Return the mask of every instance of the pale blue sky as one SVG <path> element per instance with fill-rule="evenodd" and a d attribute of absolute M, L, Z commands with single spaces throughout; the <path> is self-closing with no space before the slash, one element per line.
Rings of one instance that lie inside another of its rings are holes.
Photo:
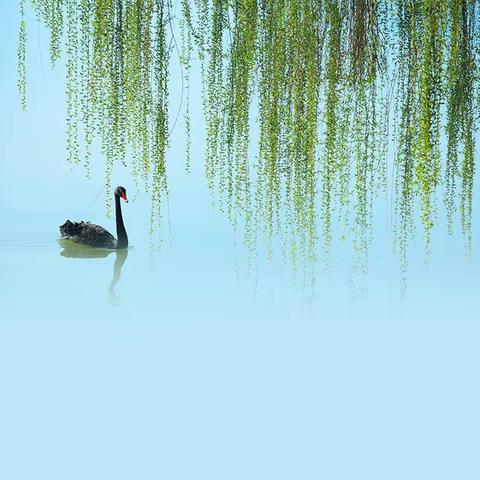
<path fill-rule="evenodd" d="M 171 232 L 152 262 L 148 247 L 149 198 L 142 192 L 123 209 L 132 246 L 113 294 L 109 290 L 116 253 L 101 259 L 64 258 L 60 253 L 57 226 L 67 218 L 89 220 L 113 228 L 113 219 L 105 219 L 102 197 L 92 204 L 103 184 L 102 157 L 95 151 L 93 179 L 88 182 L 81 168 L 70 170 L 65 161 L 64 85 L 62 64 L 51 72 L 48 60 L 48 38 L 28 16 L 28 112 L 21 112 L 16 86 L 17 1 L 9 0 L 0 5 L 1 38 L 0 45 L 0 212 L 0 478 L 11 480 L 243 479 L 440 480 L 479 478 L 480 418 L 478 292 L 480 274 L 476 253 L 470 265 L 465 260 L 461 235 L 450 238 L 439 229 L 434 232 L 430 270 L 424 267 L 420 239 L 412 251 L 408 296 L 400 299 L 398 288 L 398 262 L 391 253 L 391 232 L 379 221 L 372 253 L 372 269 L 364 298 L 350 287 L 349 248 L 341 247 L 333 278 L 319 272 L 316 297 L 306 297 L 277 258 L 271 264 L 260 259 L 257 290 L 245 266 L 245 255 L 238 249 L 237 269 L 231 228 L 224 216 L 212 212 L 204 180 L 202 158 L 204 134 L 198 89 L 192 95 L 192 175 L 183 173 L 184 139 L 181 125 L 175 129 L 168 157 Z M 112 182 L 124 184 L 134 199 L 133 183 L 127 171 L 117 168 Z M 178 104 L 178 72 L 174 63 L 171 107 L 173 112 Z M 199 89 L 198 69 L 194 67 L 192 84 Z M 379 208 L 379 218 L 387 218 L 386 209 Z M 475 235 L 474 253 L 479 245 Z"/>

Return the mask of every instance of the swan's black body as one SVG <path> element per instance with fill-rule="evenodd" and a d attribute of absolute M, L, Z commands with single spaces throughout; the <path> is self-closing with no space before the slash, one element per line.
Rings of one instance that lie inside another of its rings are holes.
<path fill-rule="evenodd" d="M 82 243 L 91 246 L 112 249 L 117 248 L 117 240 L 109 232 L 99 225 L 92 224 L 89 222 L 72 222 L 68 219 L 64 224 L 60 226 L 60 230 L 62 238 L 71 240 L 78 243 Z"/>
<path fill-rule="evenodd" d="M 120 197 L 127 201 L 126 192 L 125 188 L 121 187 L 117 187 L 115 191 L 115 205 L 116 215 L 117 239 L 105 229 L 98 225 L 92 224 L 89 222 L 72 222 L 68 220 L 60 227 L 60 231 L 62 239 L 67 239 L 90 246 L 99 248 L 116 249 L 120 249 L 128 247 L 128 239 L 124 225 L 123 220 L 120 203 Z"/>

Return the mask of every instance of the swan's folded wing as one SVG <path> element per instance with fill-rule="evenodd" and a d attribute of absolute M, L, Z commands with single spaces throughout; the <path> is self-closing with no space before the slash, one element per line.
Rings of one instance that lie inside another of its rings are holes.
<path fill-rule="evenodd" d="M 101 226 L 87 222 L 71 222 L 68 220 L 60 228 L 61 233 L 63 238 L 67 238 L 77 242 L 96 247 L 111 248 L 115 248 L 116 244 L 116 238 Z"/>
<path fill-rule="evenodd" d="M 104 228 L 98 225 L 87 223 L 84 226 L 84 232 L 83 238 L 86 238 L 85 243 L 94 246 L 109 248 L 115 248 L 116 244 L 116 238 L 111 234 Z"/>

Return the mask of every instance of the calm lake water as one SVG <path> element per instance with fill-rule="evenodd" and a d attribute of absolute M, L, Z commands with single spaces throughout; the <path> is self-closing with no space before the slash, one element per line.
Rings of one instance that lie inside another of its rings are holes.
<path fill-rule="evenodd" d="M 411 278 L 409 295 L 401 300 L 394 275 L 371 279 L 365 296 L 354 295 L 343 278 L 321 279 L 316 297 L 306 296 L 275 268 L 265 267 L 255 290 L 250 276 L 235 269 L 231 245 L 226 239 L 194 242 L 191 238 L 211 235 L 190 216 L 184 224 L 177 222 L 178 233 L 151 258 L 147 236 L 129 220 L 138 209 L 134 201 L 124 209 L 132 245 L 126 252 L 100 252 L 59 243 L 56 213 L 32 221 L 16 211 L 7 216 L 0 231 L 1 297 L 0 344 L 0 453 L 0 477 L 11 479 L 129 479 L 133 478 L 210 479 L 315 479 L 374 479 L 477 478 L 480 427 L 478 373 L 479 357 L 478 276 L 463 265 L 457 269 L 432 271 Z M 213 229 L 222 219 L 208 213 L 203 220 Z"/>
<path fill-rule="evenodd" d="M 407 296 L 399 295 L 398 260 L 391 254 L 391 232 L 386 221 L 376 227 L 369 278 L 359 281 L 350 271 L 350 247 L 341 249 L 331 276 L 319 270 L 314 295 L 303 290 L 277 256 L 270 263 L 260 254 L 257 276 L 249 274 L 245 252 L 234 246 L 231 228 L 223 216 L 212 212 L 203 174 L 204 125 L 192 123 L 192 175 L 184 175 L 182 126 L 173 132 L 169 154 L 170 234 L 164 221 L 163 244 L 152 255 L 148 233 L 149 197 L 140 189 L 137 195 L 128 170 L 114 169 L 112 184 L 126 186 L 131 202 L 123 208 L 131 245 L 127 252 L 104 252 L 91 259 L 92 251 L 60 244 L 58 226 L 66 220 L 90 220 L 114 231 L 114 220 L 105 218 L 102 194 L 103 170 L 101 152 L 95 151 L 91 182 L 80 168 L 69 169 L 65 162 L 65 120 L 63 67 L 49 71 L 47 38 L 29 16 L 29 112 L 20 112 L 16 86 L 16 48 L 18 21 L 17 2 L 5 2 L 0 6 L 3 40 L 0 44 L 2 110 L 0 124 L 0 478 L 7 480 L 129 480 L 133 479 L 238 480 L 375 480 L 480 479 L 480 389 L 478 379 L 480 360 L 479 231 L 475 223 L 474 260 L 465 262 L 462 236 L 449 237 L 435 230 L 429 269 L 424 266 L 421 241 L 412 248 Z M 199 82 L 192 81 L 192 118 L 201 118 Z M 179 101 L 174 90 L 171 100 L 172 112 Z"/>

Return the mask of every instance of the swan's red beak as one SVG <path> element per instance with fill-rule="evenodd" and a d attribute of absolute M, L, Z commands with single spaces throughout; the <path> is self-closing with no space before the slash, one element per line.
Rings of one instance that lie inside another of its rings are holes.
<path fill-rule="evenodd" d="M 125 192 L 123 192 L 121 193 L 121 197 L 127 204 L 128 202 L 128 200 Z"/>

